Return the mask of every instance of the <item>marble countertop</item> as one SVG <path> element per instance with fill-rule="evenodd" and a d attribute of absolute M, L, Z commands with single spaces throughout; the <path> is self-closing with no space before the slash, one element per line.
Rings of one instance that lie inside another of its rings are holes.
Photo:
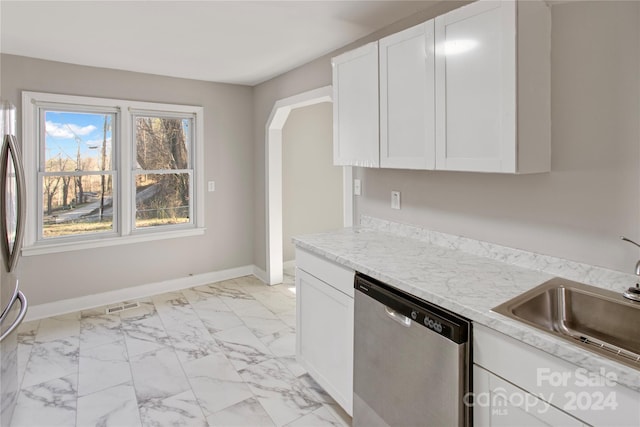
<path fill-rule="evenodd" d="M 495 257 L 481 256 L 465 251 L 464 244 L 452 244 L 453 240 L 431 234 L 426 238 L 413 228 L 385 230 L 366 227 L 354 227 L 331 232 L 296 237 L 292 240 L 298 247 L 375 278 L 416 296 L 464 316 L 476 323 L 484 325 L 581 367 L 597 372 L 602 368 L 617 375 L 618 383 L 640 392 L 640 371 L 602 357 L 563 340 L 491 311 L 492 308 L 554 277 L 562 275 L 539 268 L 527 268 L 507 262 L 509 248 L 497 247 L 495 252 L 489 244 L 480 244 L 484 251 L 502 253 Z M 571 266 L 565 267 L 566 271 L 572 271 Z M 575 274 L 567 279 L 576 280 Z"/>

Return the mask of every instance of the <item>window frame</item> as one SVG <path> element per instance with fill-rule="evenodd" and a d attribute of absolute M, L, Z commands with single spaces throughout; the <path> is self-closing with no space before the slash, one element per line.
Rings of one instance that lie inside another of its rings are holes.
<path fill-rule="evenodd" d="M 201 235 L 205 233 L 204 215 L 205 193 L 203 149 L 204 145 L 204 108 L 199 106 L 160 103 L 22 91 L 22 147 L 27 196 L 26 225 L 22 254 L 26 256 L 86 249 L 189 236 Z M 112 131 L 114 143 L 112 160 L 114 203 L 114 231 L 42 239 L 43 191 L 40 176 L 41 143 L 39 133 L 43 124 L 40 110 L 47 107 L 65 111 L 114 112 L 116 122 Z M 192 118 L 191 142 L 188 153 L 192 174 L 190 193 L 192 220 L 188 223 L 139 228 L 135 228 L 135 153 L 135 131 L 133 123 L 134 117 L 141 114 Z"/>
<path fill-rule="evenodd" d="M 64 176 L 76 177 L 97 176 L 104 174 L 112 176 L 112 189 L 115 194 L 119 194 L 118 182 L 119 182 L 117 157 L 119 148 L 117 143 L 112 144 L 111 163 L 111 168 L 108 173 L 97 171 L 86 171 L 62 172 L 58 174 L 48 173 L 43 170 L 45 153 L 46 148 L 44 143 L 45 133 L 43 124 L 45 120 L 45 111 L 67 112 L 72 109 L 67 106 L 48 102 L 37 103 L 36 111 L 37 117 L 35 134 L 37 138 L 34 142 L 37 151 L 36 166 L 36 195 L 42 196 L 38 200 L 42 203 L 43 187 L 43 177 L 50 174 Z M 90 240 L 97 237 L 118 237 L 120 214 L 113 216 L 112 230 L 107 232 L 91 233 L 63 236 L 51 239 L 44 238 L 44 206 L 39 204 L 39 209 L 36 209 L 36 227 L 35 232 L 36 240 L 48 243 L 56 243 L 73 242 L 77 240 Z M 121 115 L 118 108 L 74 105 L 73 110 L 80 113 L 113 114 L 114 124 L 112 134 L 114 143 L 120 139 L 118 129 Z M 118 198 L 113 199 L 113 211 L 117 213 L 120 202 Z M 27 188 L 27 200 L 29 200 L 29 188 Z M 25 160 L 32 158 L 25 155 Z"/>

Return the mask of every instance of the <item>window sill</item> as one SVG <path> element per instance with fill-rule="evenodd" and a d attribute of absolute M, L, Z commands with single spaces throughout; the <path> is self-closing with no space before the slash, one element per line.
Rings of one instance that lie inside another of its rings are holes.
<path fill-rule="evenodd" d="M 204 235 L 206 228 L 193 228 L 187 229 L 161 232 L 143 233 L 127 236 L 90 240 L 92 241 L 79 241 L 60 243 L 42 243 L 22 248 L 21 256 L 33 256 L 64 252 L 99 248 L 129 244 L 178 238 Z"/>

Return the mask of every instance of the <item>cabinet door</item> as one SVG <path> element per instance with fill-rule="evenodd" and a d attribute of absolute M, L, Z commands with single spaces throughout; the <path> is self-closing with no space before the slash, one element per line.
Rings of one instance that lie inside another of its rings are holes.
<path fill-rule="evenodd" d="M 378 43 L 374 42 L 343 54 L 332 59 L 333 77 L 334 145 L 334 165 L 348 166 L 379 167 L 379 140 L 378 75 Z"/>
<path fill-rule="evenodd" d="M 296 348 L 298 361 L 309 373 L 343 408 L 348 414 L 352 415 L 353 373 L 353 299 L 333 287 L 302 270 L 296 268 L 297 333 Z"/>
<path fill-rule="evenodd" d="M 595 364 L 593 370 L 580 368 L 573 364 L 480 324 L 474 324 L 473 341 L 474 373 L 480 367 L 507 381 L 522 390 L 550 402 L 557 408 L 588 425 L 597 426 L 640 426 L 640 393 L 619 384 L 612 383 L 609 371 L 603 365 Z M 482 391 L 478 384 L 474 383 L 474 392 Z M 549 376 L 560 377 L 561 381 L 551 381 Z"/>
<path fill-rule="evenodd" d="M 380 167 L 411 169 L 433 169 L 435 165 L 435 94 L 434 21 L 430 20 L 422 24 L 379 40 L 380 71 Z"/>
<path fill-rule="evenodd" d="M 541 427 L 545 426 L 564 427 L 583 427 L 583 423 L 540 399 L 474 364 L 474 425 L 478 427 Z"/>
<path fill-rule="evenodd" d="M 435 18 L 436 60 L 436 169 L 493 172 L 516 172 L 516 1 L 479 1 Z"/>

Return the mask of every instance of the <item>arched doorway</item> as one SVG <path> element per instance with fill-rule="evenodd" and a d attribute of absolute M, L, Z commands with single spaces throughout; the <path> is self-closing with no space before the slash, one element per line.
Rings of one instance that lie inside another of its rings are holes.
<path fill-rule="evenodd" d="M 290 113 L 294 109 L 325 102 L 332 102 L 332 86 L 328 86 L 276 101 L 266 125 L 266 264 L 268 285 L 280 284 L 283 280 L 282 203 L 282 130 Z M 353 226 L 353 218 L 352 167 L 343 167 L 343 211 L 344 226 Z"/>

